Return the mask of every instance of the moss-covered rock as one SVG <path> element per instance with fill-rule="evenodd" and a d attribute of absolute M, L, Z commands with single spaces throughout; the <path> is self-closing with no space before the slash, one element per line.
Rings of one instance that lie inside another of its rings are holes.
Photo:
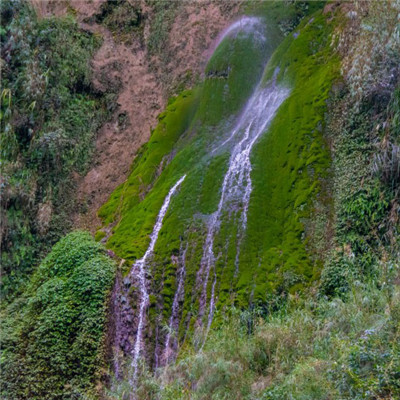
<path fill-rule="evenodd" d="M 279 68 L 276 84 L 289 87 L 292 93 L 279 110 L 272 124 L 256 146 L 252 155 L 253 192 L 250 201 L 248 225 L 240 249 L 239 268 L 236 263 L 238 226 L 236 218 L 224 211 L 221 217 L 221 227 L 215 238 L 214 251 L 216 258 L 216 297 L 219 310 L 234 303 L 245 308 L 252 302 L 264 302 L 271 293 L 293 293 L 303 289 L 320 274 L 321 260 L 309 255 L 304 223 L 313 211 L 313 202 L 317 195 L 324 201 L 321 189 L 321 179 L 326 178 L 330 160 L 329 151 L 323 136 L 324 116 L 331 86 L 339 73 L 339 59 L 330 46 L 333 23 L 328 21 L 328 16 L 318 11 L 311 20 L 305 20 L 296 33 L 288 36 L 274 54 L 264 71 L 264 64 L 272 52 L 273 44 L 260 41 L 254 36 L 260 32 L 242 33 L 223 39 L 207 65 L 204 83 L 190 92 L 184 92 L 169 104 L 149 142 L 135 159 L 129 179 L 115 191 L 99 213 L 105 224 L 116 223 L 107 246 L 131 263 L 142 256 L 146 250 L 156 217 L 168 191 L 183 174 L 188 174 L 179 191 L 173 198 L 163 223 L 149 268 L 151 291 L 158 299 L 151 304 L 149 331 L 168 322 L 177 284 L 176 276 L 178 265 L 173 259 L 187 244 L 185 290 L 181 312 L 180 334 L 184 335 L 187 327 L 193 327 L 197 318 L 200 294 L 196 283 L 207 230 L 207 219 L 216 210 L 231 148 L 227 145 L 214 154 L 212 150 L 228 136 L 238 116 L 260 80 L 265 84 Z M 270 28 L 261 26 L 261 33 L 267 35 L 272 32 Z M 208 299 L 211 293 L 212 275 L 207 286 Z M 149 354 L 153 352 L 154 344 L 150 344 Z M 261 24 L 269 20 L 260 18 Z"/>

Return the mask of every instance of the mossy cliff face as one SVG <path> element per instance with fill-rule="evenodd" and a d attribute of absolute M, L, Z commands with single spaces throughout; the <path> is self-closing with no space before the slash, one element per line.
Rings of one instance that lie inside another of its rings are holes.
<path fill-rule="evenodd" d="M 250 207 L 248 233 L 243 257 L 248 257 L 242 262 L 253 265 L 260 260 L 254 279 L 259 283 L 255 290 L 255 297 L 262 301 L 265 293 L 275 288 L 284 291 L 295 291 L 317 277 L 321 266 L 317 259 L 311 259 L 306 247 L 308 238 L 304 235 L 304 222 L 309 219 L 317 196 L 322 202 L 324 194 L 321 190 L 321 183 L 326 176 L 330 162 L 329 150 L 323 136 L 326 102 L 333 82 L 339 75 L 339 60 L 330 45 L 333 22 L 327 23 L 325 15 L 317 14 L 307 21 L 283 42 L 267 66 L 265 77 L 268 79 L 279 66 L 277 81 L 292 87 L 291 95 L 279 110 L 267 134 L 260 141 L 253 154 L 253 162 L 254 190 Z M 240 284 L 245 286 L 244 276 Z"/>
<path fill-rule="evenodd" d="M 233 304 L 242 307 L 266 301 L 271 295 L 293 293 L 308 286 L 320 273 L 321 261 L 308 250 L 304 224 L 314 211 L 315 199 L 326 202 L 320 182 L 326 177 L 330 161 L 329 152 L 323 137 L 325 105 L 332 83 L 338 75 L 339 60 L 330 46 L 334 22 L 327 22 L 328 17 L 318 12 L 302 23 L 298 30 L 287 37 L 268 62 L 273 50 L 273 44 L 267 40 L 275 34 L 261 17 L 254 31 L 242 31 L 222 41 L 208 63 L 203 83 L 171 100 L 148 144 L 142 148 L 134 162 L 131 175 L 112 195 L 98 213 L 112 233 L 106 245 L 127 261 L 124 275 L 128 272 L 131 264 L 145 253 L 156 217 L 169 190 L 183 174 L 187 176 L 177 194 L 173 197 L 160 232 L 151 261 L 148 266 L 150 297 L 146 335 L 148 340 L 147 353 L 150 359 L 164 344 L 166 334 L 161 328 L 168 324 L 178 283 L 179 260 L 185 251 L 185 268 L 184 293 L 180 300 L 178 337 L 182 339 L 197 326 L 201 291 L 196 283 L 206 239 L 208 222 L 218 206 L 223 181 L 233 144 L 217 147 L 228 138 L 247 101 L 260 81 L 263 87 L 276 79 L 276 85 L 290 89 L 290 95 L 277 111 L 274 120 L 254 147 L 251 156 L 253 189 L 250 199 L 247 225 L 244 236 L 238 245 L 238 220 L 223 212 L 220 226 L 214 238 L 215 270 L 215 286 L 213 291 L 214 274 L 210 274 L 206 289 L 207 305 L 213 295 L 217 311 Z M 133 288 L 133 308 L 140 297 Z M 218 324 L 218 312 L 213 321 Z"/>
<path fill-rule="evenodd" d="M 1 92 L 2 162 L 6 175 L 4 186 L 6 224 L 3 286 L 8 288 L 1 309 L 1 396 L 5 399 L 125 399 L 133 394 L 139 399 L 319 399 L 323 398 L 366 399 L 399 398 L 399 240 L 400 78 L 399 0 L 327 4 L 322 13 L 320 3 L 291 0 L 276 2 L 244 1 L 242 8 L 247 16 L 233 23 L 215 50 L 200 82 L 193 76 L 181 81 L 180 89 L 192 81 L 197 85 L 171 99 L 148 143 L 137 153 L 130 175 L 98 212 L 104 223 L 95 236 L 123 259 L 115 280 L 115 265 L 104 248 L 87 233 L 77 231 L 63 238 L 37 268 L 33 268 L 45 249 L 67 230 L 65 214 L 72 210 L 70 177 L 87 166 L 97 123 L 104 119 L 111 97 L 94 93 L 89 85 L 89 59 L 99 44 L 95 36 L 80 30 L 72 17 L 37 20 L 23 1 L 3 1 L 0 9 L 6 25 L 0 31 L 6 64 L 6 88 Z M 142 36 L 141 17 L 126 1 L 107 2 L 104 25 L 112 29 L 125 25 L 120 40 L 128 40 L 130 28 Z M 143 1 L 171 17 L 175 2 Z M 188 25 L 164 25 L 162 39 L 171 28 L 170 43 Z M 126 126 L 126 114 L 119 114 L 118 124 Z M 165 51 L 156 40 L 153 51 Z M 166 70 L 172 66 L 164 58 Z M 93 4 L 78 2 L 85 8 Z"/>

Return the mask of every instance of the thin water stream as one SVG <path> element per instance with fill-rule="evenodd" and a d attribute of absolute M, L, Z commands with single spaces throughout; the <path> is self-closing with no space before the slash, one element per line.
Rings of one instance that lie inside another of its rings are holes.
<path fill-rule="evenodd" d="M 265 131 L 279 107 L 289 94 L 289 90 L 278 86 L 273 82 L 264 88 L 258 87 L 248 102 L 244 112 L 229 137 L 223 144 L 233 140 L 237 142 L 233 147 L 229 162 L 228 169 L 223 180 L 220 198 L 217 209 L 211 216 L 208 223 L 208 229 L 200 267 L 197 277 L 198 282 L 202 287 L 200 302 L 199 318 L 203 317 L 206 309 L 208 281 L 211 269 L 215 268 L 214 239 L 220 227 L 223 210 L 241 209 L 239 232 L 243 235 L 247 225 L 247 216 L 252 188 L 250 155 L 253 147 L 257 140 Z M 212 286 L 209 308 L 207 328 L 211 326 L 215 305 L 215 277 Z M 240 249 L 240 243 L 237 244 L 238 252 Z"/>
<path fill-rule="evenodd" d="M 152 254 L 160 231 L 162 227 L 163 220 L 168 209 L 172 197 L 187 175 L 183 175 L 170 190 L 166 197 L 157 217 L 156 223 L 152 231 L 150 243 L 143 257 L 134 263 L 130 272 L 132 276 L 135 272 L 139 282 L 140 295 L 140 300 L 137 332 L 132 357 L 133 355 L 132 364 L 133 372 L 132 383 L 134 387 L 137 377 L 138 363 L 142 348 L 142 340 L 145 315 L 145 311 L 148 305 L 149 297 L 148 289 L 147 288 L 146 275 L 148 264 L 148 259 Z"/>
<path fill-rule="evenodd" d="M 174 354 L 174 349 L 176 340 L 176 336 L 179 325 L 179 303 L 183 297 L 184 293 L 184 284 L 186 273 L 186 259 L 187 245 L 184 251 L 181 248 L 181 253 L 179 259 L 179 269 L 177 273 L 177 278 L 178 284 L 175 293 L 172 308 L 172 310 L 168 325 L 168 330 L 166 339 L 165 344 L 164 354 L 163 356 L 165 364 L 168 364 L 171 360 Z"/>

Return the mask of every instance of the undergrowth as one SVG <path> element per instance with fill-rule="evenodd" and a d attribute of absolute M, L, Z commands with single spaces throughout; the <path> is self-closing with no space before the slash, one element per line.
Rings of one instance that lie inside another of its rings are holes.
<path fill-rule="evenodd" d="M 52 400 L 56 399 L 97 398 L 96 385 L 101 376 L 101 369 L 105 364 L 105 350 L 104 345 L 107 311 L 107 301 L 114 280 L 115 264 L 106 254 L 105 249 L 94 241 L 90 234 L 85 232 L 73 232 L 59 241 L 33 274 L 22 296 L 14 300 L 2 311 L 1 354 L 1 398 L 6 399 Z"/>
<path fill-rule="evenodd" d="M 275 310 L 255 309 L 244 313 L 232 308 L 230 316 L 224 316 L 220 326 L 211 333 L 203 349 L 199 352 L 188 346 L 181 347 L 179 357 L 175 363 L 151 373 L 143 367 L 137 394 L 142 400 L 181 399 L 200 399 L 317 400 L 324 399 L 353 400 L 386 398 L 393 399 L 400 397 L 400 329 L 400 289 L 394 282 L 399 273 L 399 265 L 391 261 L 382 270 L 388 271 L 370 285 L 365 285 L 353 280 L 347 299 L 335 298 L 326 301 L 308 294 L 307 298 L 292 296 L 281 302 Z M 115 390 L 107 393 L 107 399 L 127 399 L 132 388 L 125 382 L 119 382 L 114 385 Z"/>
<path fill-rule="evenodd" d="M 35 266 L 50 246 L 71 228 L 71 209 L 73 209 L 74 181 L 71 177 L 72 173 L 81 174 L 85 172 L 91 160 L 95 131 L 107 115 L 101 94 L 95 93 L 90 84 L 91 75 L 89 62 L 100 41 L 88 32 L 81 31 L 72 16 L 57 18 L 38 19 L 28 3 L 23 1 L 2 1 L 1 6 L 2 24 L 4 28 L 2 32 L 1 111 L 1 163 L 2 175 L 1 198 L 1 249 L 2 281 L 1 294 L 4 299 L 18 292 Z"/>
<path fill-rule="evenodd" d="M 335 206 L 334 248 L 328 256 L 322 276 L 321 287 L 325 295 L 330 296 L 344 294 L 349 290 L 349 280 L 356 278 L 365 281 L 373 280 L 382 268 L 381 261 L 393 257 L 398 257 L 399 250 L 400 208 L 400 193 L 397 183 L 400 178 L 398 146 L 399 146 L 400 134 L 398 119 L 400 115 L 399 101 L 400 53 L 395 49 L 400 49 L 400 42 L 396 42 L 394 33 L 398 24 L 396 5 L 390 2 L 386 4 L 385 12 L 377 13 L 384 6 L 379 2 L 371 2 L 361 22 L 353 21 L 360 31 L 352 32 L 353 38 L 346 29 L 338 32 L 338 48 L 344 52 L 346 72 L 349 58 L 365 58 L 367 63 L 371 49 L 376 48 L 378 40 L 386 45 L 386 62 L 373 61 L 374 67 L 368 71 L 364 63 L 354 62 L 353 66 L 344 76 L 346 85 L 338 89 L 330 102 L 327 123 L 327 136 L 333 150 L 333 158 L 332 167 L 334 174 L 332 181 L 332 194 Z M 377 30 L 379 25 L 383 29 L 378 38 L 370 34 L 369 29 Z M 390 65 L 392 75 L 389 80 L 382 79 Z M 344 44 L 350 41 L 347 50 L 343 49 Z M 363 39 L 363 47 L 358 45 Z"/>

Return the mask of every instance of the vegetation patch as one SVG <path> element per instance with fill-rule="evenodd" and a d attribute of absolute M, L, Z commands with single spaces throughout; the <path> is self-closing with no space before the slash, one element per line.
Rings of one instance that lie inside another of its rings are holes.
<path fill-rule="evenodd" d="M 313 15 L 311 21 L 298 28 L 298 36 L 289 35 L 273 56 L 266 69 L 265 80 L 270 79 L 279 67 L 277 78 L 278 84 L 291 86 L 291 94 L 278 111 L 267 133 L 255 147 L 252 158 L 254 187 L 249 208 L 247 238 L 243 245 L 242 264 L 247 266 L 238 281 L 238 294 L 246 299 L 249 295 L 246 289 L 251 281 L 255 281 L 253 295 L 255 301 L 265 299 L 266 293 L 272 289 L 282 292 L 298 290 L 318 275 L 321 264 L 318 260 L 312 262 L 306 246 L 304 221 L 308 219 L 313 208 L 313 199 L 321 190 L 321 179 L 326 177 L 330 162 L 329 150 L 324 138 L 324 116 L 327 108 L 326 104 L 332 84 L 338 78 L 339 68 L 339 59 L 330 46 L 330 33 L 333 27 L 326 22 L 326 16 L 319 13 Z"/>
<path fill-rule="evenodd" d="M 137 4 L 133 5 L 130 1 L 122 0 L 108 0 L 103 3 L 100 9 L 100 13 L 94 17 L 95 21 L 100 24 L 104 24 L 113 34 L 116 38 L 128 41 L 132 39 L 132 35 L 137 34 L 142 35 L 143 31 L 143 21 L 144 17 L 141 9 Z"/>
<path fill-rule="evenodd" d="M 399 376 L 400 364 L 399 332 L 400 322 L 400 295 L 398 287 L 393 280 L 399 273 L 398 265 L 382 278 L 388 283 L 384 290 L 377 289 L 376 281 L 374 285 L 351 286 L 350 294 L 346 302 L 339 298 L 326 299 L 322 300 L 308 294 L 307 298 L 292 296 L 286 301 L 279 301 L 276 308 L 256 308 L 244 312 L 234 309 L 221 320 L 219 327 L 210 332 L 208 339 L 200 353 L 188 345 L 181 348 L 177 361 L 153 374 L 145 369 L 138 385 L 137 394 L 142 400 L 209 399 L 224 399 L 303 400 L 338 399 L 355 400 L 383 398 L 397 398 L 400 394 Z M 131 389 L 127 381 L 115 382 L 114 389 L 106 394 L 106 399 L 119 400 Z M 203 340 L 195 337 L 192 342 Z"/>
<path fill-rule="evenodd" d="M 106 254 L 105 249 L 94 241 L 88 232 L 73 232 L 59 241 L 34 273 L 23 295 L 8 306 L 4 311 L 2 317 L 2 345 L 1 394 L 4 398 L 27 399 L 74 399 L 78 397 L 97 398 L 95 383 L 100 380 L 101 369 L 104 365 L 104 340 L 108 297 L 114 280 L 115 264 Z"/>
<path fill-rule="evenodd" d="M 72 17 L 38 19 L 27 3 L 20 1 L 4 1 L 0 4 L 3 28 L 2 35 L 1 112 L 1 160 L 2 170 L 1 205 L 2 227 L 1 243 L 2 285 L 1 293 L 3 298 L 10 296 L 21 288 L 27 277 L 51 244 L 56 241 L 70 229 L 74 192 L 74 181 L 71 177 L 72 173 L 85 173 L 91 159 L 95 132 L 99 125 L 108 115 L 102 95 L 93 91 L 90 82 L 90 59 L 100 43 L 96 37 L 80 29 Z"/>

